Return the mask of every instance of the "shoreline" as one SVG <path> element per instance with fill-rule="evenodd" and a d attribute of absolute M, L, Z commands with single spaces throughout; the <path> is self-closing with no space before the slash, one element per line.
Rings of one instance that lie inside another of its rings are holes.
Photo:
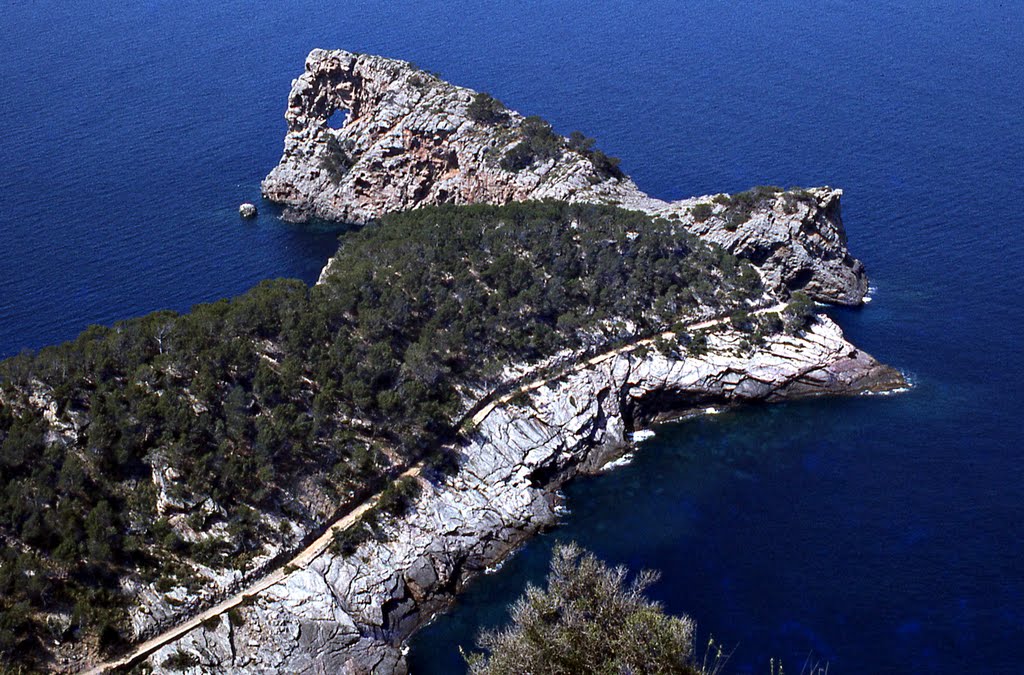
<path fill-rule="evenodd" d="M 471 580 L 508 558 L 527 538 L 558 523 L 559 489 L 579 473 L 593 474 L 636 447 L 628 434 L 668 420 L 706 414 L 712 399 L 716 410 L 753 401 L 799 398 L 823 394 L 858 394 L 863 391 L 903 386 L 902 376 L 870 359 L 843 340 L 837 325 L 821 317 L 804 338 L 780 338 L 742 360 L 721 353 L 731 345 L 730 330 L 716 335 L 714 349 L 707 357 L 674 361 L 656 353 L 637 360 L 627 353 L 588 367 L 538 389 L 527 406 L 506 402 L 492 411 L 460 449 L 460 473 L 440 481 L 423 480 L 423 495 L 407 514 L 389 528 L 389 541 L 364 543 L 351 557 L 334 556 L 329 551 L 270 587 L 243 607 L 244 626 L 201 626 L 153 654 L 149 661 L 157 666 L 179 649 L 195 654 L 204 665 L 240 672 L 326 668 L 346 672 L 406 672 L 403 653 L 404 641 L 448 608 Z M 770 359 L 774 347 L 803 363 L 772 363 L 779 380 L 767 395 L 746 397 L 742 384 L 690 377 L 716 362 L 719 376 L 740 369 L 748 375 L 764 376 L 757 360 Z M 831 375 L 826 391 L 808 384 L 823 370 Z M 655 402 L 661 416 L 646 416 L 643 402 L 651 396 L 661 399 Z M 868 365 L 851 377 L 846 360 Z M 665 409 L 663 395 L 670 390 L 676 410 Z M 875 366 L 891 379 L 879 379 Z"/>

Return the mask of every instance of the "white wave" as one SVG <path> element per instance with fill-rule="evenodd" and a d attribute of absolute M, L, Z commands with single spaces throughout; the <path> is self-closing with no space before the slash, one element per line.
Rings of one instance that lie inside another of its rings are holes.
<path fill-rule="evenodd" d="M 867 291 L 863 299 L 863 304 L 867 304 L 872 303 L 873 297 L 877 290 L 877 287 L 870 283 Z"/>
<path fill-rule="evenodd" d="M 861 396 L 891 396 L 901 394 L 909 391 L 913 388 L 912 384 L 907 386 L 883 391 L 869 391 L 861 392 Z"/>
<path fill-rule="evenodd" d="M 864 391 L 859 395 L 866 396 L 891 396 L 905 393 L 917 387 L 917 378 L 913 374 L 901 371 L 907 386 L 905 386 L 883 391 Z"/>
<path fill-rule="evenodd" d="M 708 406 L 710 407 L 705 408 L 703 412 L 707 415 L 716 415 L 721 413 L 720 409 L 713 406 Z"/>
<path fill-rule="evenodd" d="M 555 492 L 556 501 L 553 507 L 553 511 L 556 516 L 563 517 L 568 515 L 572 512 L 567 505 L 567 501 L 564 494 L 561 490 Z"/>
<path fill-rule="evenodd" d="M 632 441 L 635 443 L 639 443 L 650 439 L 656 436 L 656 433 L 653 431 L 644 429 L 633 432 L 632 437 Z"/>
<path fill-rule="evenodd" d="M 621 457 L 605 464 L 601 469 L 602 472 L 607 472 L 630 464 L 634 458 L 634 454 L 630 452 L 625 454 Z"/>
<path fill-rule="evenodd" d="M 484 571 L 485 575 L 489 575 L 494 574 L 500 571 L 503 567 L 508 559 L 507 556 L 496 563 L 492 565 L 485 568 Z"/>

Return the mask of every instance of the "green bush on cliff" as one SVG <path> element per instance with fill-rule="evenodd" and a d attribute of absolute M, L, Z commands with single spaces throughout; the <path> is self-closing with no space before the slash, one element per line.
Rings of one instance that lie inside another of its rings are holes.
<path fill-rule="evenodd" d="M 698 203 L 691 208 L 690 212 L 695 222 L 699 223 L 704 222 L 713 215 L 713 208 L 710 204 L 704 203 Z"/>
<path fill-rule="evenodd" d="M 568 136 L 567 143 L 569 149 L 586 156 L 600 173 L 612 177 L 621 178 L 625 175 L 619 167 L 620 159 L 606 154 L 595 147 L 595 139 L 587 137 L 580 131 L 574 131 Z"/>
<path fill-rule="evenodd" d="M 467 114 L 470 119 L 479 122 L 487 124 L 495 124 L 503 121 L 508 118 L 507 111 L 503 103 L 486 93 L 480 92 L 475 95 L 467 107 Z"/>
<path fill-rule="evenodd" d="M 782 192 L 782 188 L 774 186 L 758 186 L 749 190 L 731 195 L 725 201 L 727 208 L 725 215 L 725 226 L 727 230 L 733 231 L 740 225 L 750 220 L 754 210 L 762 207 L 774 200 L 778 194 Z"/>
<path fill-rule="evenodd" d="M 791 296 L 790 302 L 784 314 L 783 322 L 786 330 L 791 333 L 796 333 L 804 329 L 812 319 L 815 313 L 815 309 L 814 302 L 806 292 L 802 291 L 794 291 Z"/>
<path fill-rule="evenodd" d="M 643 592 L 659 577 L 655 572 L 645 571 L 629 584 L 625 567 L 610 568 L 573 544 L 555 546 L 545 590 L 532 585 L 510 608 L 512 624 L 505 629 L 481 633 L 477 646 L 486 652 L 470 655 L 467 659 L 472 675 L 557 675 L 571 673 L 649 673 L 691 675 L 717 670 L 717 660 L 706 670 L 694 659 L 694 624 L 689 618 L 666 615 L 660 605 L 646 599 Z"/>
<path fill-rule="evenodd" d="M 524 137 L 522 141 L 506 152 L 500 163 L 501 167 L 507 171 L 518 172 L 536 163 L 559 158 L 564 144 L 564 138 L 554 133 L 550 124 L 538 116 L 531 116 L 524 119 L 521 128 L 521 132 Z"/>

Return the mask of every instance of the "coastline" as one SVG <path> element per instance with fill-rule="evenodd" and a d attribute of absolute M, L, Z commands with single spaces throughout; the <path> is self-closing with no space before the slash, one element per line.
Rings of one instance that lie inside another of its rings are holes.
<path fill-rule="evenodd" d="M 772 338 L 768 345 L 739 360 L 733 351 L 738 337 L 729 330 L 716 334 L 707 357 L 675 360 L 654 352 L 638 360 L 628 353 L 568 375 L 537 391 L 528 405 L 505 404 L 494 408 L 459 449 L 461 470 L 453 477 L 433 476 L 423 482 L 423 497 L 389 529 L 389 541 L 364 543 L 351 557 L 336 556 L 328 551 L 272 586 L 241 609 L 245 621 L 240 627 L 224 621 L 211 628 L 201 626 L 155 653 L 149 661 L 157 667 L 179 650 L 196 655 L 203 667 L 253 673 L 269 669 L 404 673 L 403 641 L 449 606 L 466 582 L 504 560 L 530 536 L 557 523 L 558 489 L 578 473 L 594 473 L 636 446 L 628 442 L 629 433 L 672 416 L 699 414 L 708 407 L 827 394 L 853 394 L 902 386 L 902 377 L 850 346 L 834 323 L 821 316 L 802 338 Z M 889 381 L 870 370 L 849 371 L 849 361 L 877 366 Z M 768 391 L 752 389 L 743 382 L 773 382 Z M 665 405 L 667 391 L 678 407 L 672 412 Z"/>
<path fill-rule="evenodd" d="M 500 388 L 469 406 L 472 431 L 454 451 L 460 458 L 456 476 L 421 476 L 423 494 L 410 511 L 389 527 L 387 541 L 365 543 L 347 558 L 324 551 L 304 569 L 288 574 L 245 604 L 243 623 L 201 626 L 153 654 L 149 662 L 156 667 L 182 650 L 205 667 L 251 673 L 269 669 L 404 673 L 403 641 L 450 604 L 468 579 L 501 562 L 526 539 L 557 521 L 559 487 L 579 473 L 596 473 L 631 450 L 630 434 L 659 423 L 751 402 L 893 390 L 905 384 L 902 375 L 849 344 L 832 320 L 819 315 L 799 337 L 773 333 L 757 346 L 733 328 L 711 333 L 706 353 L 687 356 L 621 348 L 589 359 L 583 354 L 560 354 L 540 366 L 518 372 L 513 363 L 504 374 L 517 380 L 571 362 L 571 371 L 506 394 Z M 869 287 L 862 263 L 848 254 L 840 210 L 841 189 L 821 188 L 788 191 L 767 187 L 736 195 L 705 196 L 668 203 L 647 196 L 627 176 L 604 174 L 585 152 L 570 151 L 516 175 L 498 167 L 490 148 L 512 147 L 525 118 L 511 110 L 499 126 L 474 121 L 468 107 L 476 93 L 424 74 L 407 62 L 340 51 L 313 50 L 290 94 L 284 156 L 262 185 L 265 197 L 284 204 L 289 219 L 312 217 L 370 223 L 384 214 L 439 203 L 497 203 L 548 198 L 622 205 L 674 222 L 700 238 L 754 264 L 768 292 L 752 302 L 751 312 L 777 311 L 794 290 L 802 290 L 815 301 L 860 306 Z M 328 118 L 341 109 L 353 111 L 339 130 L 329 129 Z M 338 146 L 344 149 L 344 172 L 330 176 Z M 334 257 L 322 269 L 318 284 L 330 276 Z"/>
<path fill-rule="evenodd" d="M 635 335 L 645 320 L 625 322 L 616 339 L 633 341 L 599 354 L 564 349 L 531 366 L 508 362 L 496 382 L 470 382 L 462 391 L 462 439 L 446 451 L 459 457 L 455 476 L 419 471 L 423 465 L 394 464 L 419 481 L 424 493 L 407 513 L 385 527 L 383 539 L 365 543 L 345 557 L 319 545 L 341 523 L 360 528 L 363 524 L 346 516 L 327 527 L 312 521 L 303 538 L 320 535 L 294 558 L 302 565 L 284 565 L 295 553 L 272 556 L 273 566 L 228 583 L 213 574 L 214 590 L 204 598 L 157 597 L 129 610 L 137 639 L 165 629 L 139 647 L 156 669 L 193 662 L 203 668 L 239 671 L 336 669 L 342 672 L 405 672 L 402 642 L 451 602 L 468 579 L 501 560 L 529 536 L 557 521 L 559 487 L 579 473 L 595 473 L 630 450 L 630 434 L 655 423 L 749 402 L 886 390 L 903 385 L 903 377 L 847 342 L 836 324 L 822 315 L 805 322 L 812 300 L 861 305 L 868 284 L 862 264 L 848 253 L 840 212 L 841 190 L 758 187 L 744 193 L 700 197 L 667 204 L 643 194 L 627 176 L 603 169 L 595 154 L 549 132 L 560 153 L 520 173 L 481 149 L 501 139 L 510 148 L 531 119 L 505 110 L 506 126 L 479 122 L 470 111 L 476 93 L 435 79 L 428 87 L 411 64 L 378 57 L 314 50 L 307 61 L 307 72 L 293 84 L 285 155 L 263 185 L 266 196 L 301 208 L 308 194 L 329 196 L 332 210 L 313 211 L 312 216 L 342 218 L 357 212 L 360 222 L 437 203 L 499 203 L 543 199 L 624 205 L 657 219 L 652 226 L 711 244 L 704 284 L 723 283 L 742 257 L 753 264 L 743 270 L 759 283 L 732 300 L 742 303 L 728 316 L 707 311 L 656 335 Z M 326 129 L 326 121 L 342 105 L 354 110 L 339 131 Z M 421 188 L 396 190 L 393 181 L 411 178 L 402 169 L 408 162 Z M 328 279 L 338 258 L 331 257 L 321 271 L 318 285 Z M 333 166 L 336 191 L 324 188 L 322 177 Z M 154 481 L 164 499 L 163 467 L 154 469 Z M 764 313 L 768 328 L 754 330 L 751 316 Z M 215 598 L 220 604 L 178 623 Z M 417 150 L 433 132 L 429 158 Z M 337 164 L 339 151 L 355 163 Z M 397 85 L 409 98 L 390 96 Z M 661 316 L 658 331 L 675 318 Z M 446 171 L 437 175 L 437 152 Z M 242 619 L 223 620 L 228 609 Z M 454 124 L 457 132 L 436 134 Z M 632 242 L 641 232 L 623 234 Z"/>

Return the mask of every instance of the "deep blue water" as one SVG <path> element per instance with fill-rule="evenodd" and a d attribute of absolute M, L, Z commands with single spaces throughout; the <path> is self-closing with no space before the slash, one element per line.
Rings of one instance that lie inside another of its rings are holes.
<path fill-rule="evenodd" d="M 460 84 L 489 91 L 516 109 L 545 116 L 563 133 L 578 128 L 597 138 L 645 190 L 665 199 L 767 183 L 841 186 L 852 251 L 868 264 L 876 300 L 864 310 L 834 312 L 854 342 L 910 374 L 917 386 L 905 395 L 752 408 L 660 429 L 629 467 L 569 487 L 571 514 L 562 528 L 531 543 L 500 571 L 475 583 L 461 603 L 416 639 L 410 658 L 415 674 L 459 672 L 458 645 L 469 645 L 477 629 L 502 623 L 505 604 L 543 576 L 553 541 L 573 538 L 611 562 L 663 570 L 653 594 L 671 610 L 695 616 L 700 632 L 735 647 L 730 669 L 763 674 L 772 656 L 796 673 L 810 651 L 840 672 L 1020 672 L 1024 657 L 1024 436 L 1020 424 L 1024 245 L 1020 198 L 1024 184 L 1024 3 L 987 1 L 673 2 L 416 3 L 410 2 L 143 2 L 120 6 L 75 2 L 6 3 L 0 22 L 0 356 L 72 337 L 85 326 L 237 294 L 267 276 L 295 276 L 311 282 L 335 245 L 336 232 L 285 225 L 267 204 L 254 224 L 237 219 L 238 202 L 259 199 L 258 183 L 280 155 L 286 94 L 310 47 L 340 47 L 409 59 Z"/>

